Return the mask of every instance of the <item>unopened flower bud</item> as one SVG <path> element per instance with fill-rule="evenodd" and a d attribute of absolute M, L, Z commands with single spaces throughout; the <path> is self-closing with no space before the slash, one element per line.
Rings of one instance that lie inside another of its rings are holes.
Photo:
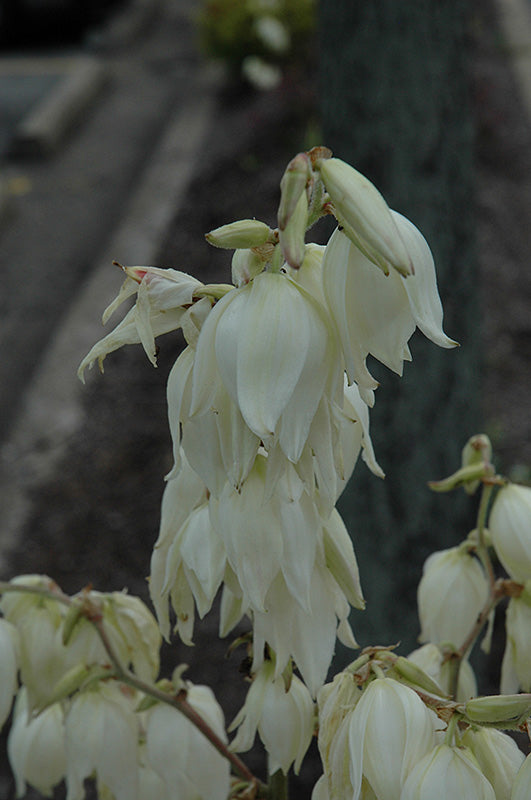
<path fill-rule="evenodd" d="M 278 212 L 278 225 L 280 230 L 284 230 L 289 220 L 294 212 L 301 195 L 305 190 L 309 179 L 311 171 L 309 157 L 306 153 L 300 153 L 292 159 L 288 165 L 280 183 L 281 197 Z"/>
<path fill-rule="evenodd" d="M 279 240 L 283 255 L 288 264 L 295 269 L 300 268 L 305 256 L 305 237 L 308 221 L 308 201 L 305 191 L 300 196 L 295 208 L 284 229 L 279 231 Z"/>
<path fill-rule="evenodd" d="M 492 456 L 492 446 L 489 438 L 484 434 L 479 434 L 470 438 L 463 449 L 462 454 L 462 467 L 470 467 L 474 465 L 490 464 Z M 479 481 L 466 481 L 463 485 L 466 492 L 471 495 L 476 491 L 480 483 Z"/>
<path fill-rule="evenodd" d="M 420 642 L 437 642 L 450 641 L 456 646 L 460 646 L 472 628 L 488 597 L 488 584 L 481 563 L 464 548 L 456 547 L 434 553 L 425 562 L 423 574 L 418 587 L 418 603 L 421 626 Z"/>
<path fill-rule="evenodd" d="M 337 158 L 321 160 L 317 165 L 338 216 L 339 223 L 345 225 L 345 233 L 359 247 L 366 257 L 386 271 L 390 265 L 404 276 L 411 274 L 413 270 L 410 257 L 387 204 L 381 194 L 368 179 L 348 164 Z"/>
<path fill-rule="evenodd" d="M 499 490 L 490 513 L 489 528 L 494 548 L 499 559 L 503 566 L 512 578 L 522 583 L 531 578 L 531 487 L 508 483 Z"/>
<path fill-rule="evenodd" d="M 497 695 L 472 698 L 464 704 L 464 715 L 472 722 L 508 729 L 517 729 L 531 714 L 531 694 L 516 694 L 514 695 Z"/>
<path fill-rule="evenodd" d="M 209 232 L 205 236 L 208 242 L 215 247 L 227 249 L 244 249 L 256 247 L 265 244 L 272 232 L 267 224 L 255 219 L 246 219 L 227 224 Z"/>
<path fill-rule="evenodd" d="M 265 262 L 260 256 L 251 249 L 236 249 L 233 255 L 231 266 L 231 272 L 233 284 L 237 287 L 247 284 L 250 280 L 263 271 Z"/>

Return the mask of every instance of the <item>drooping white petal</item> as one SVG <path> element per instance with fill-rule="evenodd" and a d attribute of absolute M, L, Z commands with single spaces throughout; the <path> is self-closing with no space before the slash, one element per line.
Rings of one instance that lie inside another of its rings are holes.
<path fill-rule="evenodd" d="M 208 506 L 204 505 L 196 509 L 189 517 L 183 528 L 181 546 L 181 555 L 190 586 L 194 594 L 199 615 L 201 618 L 209 611 L 224 574 L 226 557 L 220 537 L 213 529 L 210 520 Z"/>
<path fill-rule="evenodd" d="M 410 255 L 414 270 L 414 274 L 407 277 L 403 281 L 415 322 L 424 335 L 436 344 L 445 348 L 455 347 L 457 343 L 445 335 L 442 328 L 443 316 L 443 311 L 438 292 L 435 267 L 431 251 L 424 237 L 412 222 L 397 212 L 392 211 L 393 218 Z"/>

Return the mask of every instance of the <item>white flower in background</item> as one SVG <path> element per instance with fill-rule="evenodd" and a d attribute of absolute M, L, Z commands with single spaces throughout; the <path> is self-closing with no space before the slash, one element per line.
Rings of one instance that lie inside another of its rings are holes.
<path fill-rule="evenodd" d="M 275 667 L 271 661 L 264 661 L 258 673 L 254 675 L 244 705 L 230 726 L 229 731 L 239 728 L 230 746 L 234 752 L 246 752 L 252 747 L 257 730 L 268 754 L 268 773 L 273 774 L 280 768 L 286 775 L 293 763 L 296 775 L 312 739 L 314 726 L 314 705 L 308 689 L 296 675 L 292 676 L 288 690 L 282 677 L 275 679 Z"/>
<path fill-rule="evenodd" d="M 528 755 L 519 770 L 516 776 L 512 789 L 511 800 L 528 800 L 531 795 L 531 755 Z"/>
<path fill-rule="evenodd" d="M 405 278 L 393 270 L 386 276 L 374 266 L 339 228 L 333 233 L 325 250 L 322 267 L 324 292 L 331 313 L 337 324 L 349 379 L 356 382 L 365 389 L 375 389 L 377 384 L 368 371 L 365 363 L 366 355 L 370 354 L 401 376 L 404 360 L 412 360 L 407 343 L 417 327 L 432 341 L 442 347 L 453 347 L 457 344 L 447 337 L 442 330 L 443 313 L 437 289 L 435 270 L 430 249 L 421 234 L 409 220 L 394 212 L 390 212 L 396 228 L 406 243 L 416 272 Z"/>
<path fill-rule="evenodd" d="M 17 797 L 25 795 L 27 783 L 45 796 L 51 796 L 54 787 L 61 782 L 65 775 L 66 765 L 64 723 L 64 716 L 61 704 L 55 703 L 36 716 L 32 716 L 29 709 L 26 689 L 22 687 L 17 697 L 7 746 L 9 762 L 15 778 Z"/>
<path fill-rule="evenodd" d="M 477 762 L 469 749 L 464 747 L 452 747 L 446 744 L 440 744 L 428 753 L 414 768 L 411 772 L 400 796 L 400 800 L 434 800 L 434 798 L 474 798 L 474 800 L 496 800 L 493 787 L 479 769 Z"/>
<path fill-rule="evenodd" d="M 268 63 L 258 56 L 254 55 L 250 55 L 244 58 L 241 66 L 242 72 L 247 81 L 257 89 L 264 91 L 268 91 L 277 87 L 282 82 L 282 72 L 280 68 L 275 65 Z"/>
<path fill-rule="evenodd" d="M 168 797 L 174 797 L 178 787 L 178 800 L 226 800 L 229 794 L 229 784 L 230 774 L 229 763 L 185 716 L 175 709 L 161 703 L 149 710 L 146 725 L 146 747 L 149 764 L 164 782 Z M 227 742 L 223 713 L 210 688 L 205 686 L 191 686 L 187 686 L 187 700 L 223 741 Z"/>
<path fill-rule="evenodd" d="M 4 619 L 0 619 L 0 730 L 9 715 L 13 701 L 13 698 L 18 689 L 19 634 L 15 626 Z"/>
<path fill-rule="evenodd" d="M 65 719 L 65 732 L 67 765 L 66 772 L 67 800 L 82 800 L 85 796 L 83 785 L 85 779 L 96 773 L 98 780 L 112 792 L 117 800 L 138 800 L 138 777 L 137 752 L 139 731 L 138 726 L 138 716 L 133 709 L 135 700 L 130 689 L 114 682 L 100 683 L 94 688 L 78 694 L 73 698 Z"/>
<path fill-rule="evenodd" d="M 523 583 L 531 578 L 531 487 L 509 483 L 500 489 L 495 499 L 489 518 L 489 529 L 492 539 L 492 543 L 503 566 L 513 579 Z"/>
<path fill-rule="evenodd" d="M 454 646 L 459 647 L 471 630 L 488 597 L 488 583 L 480 562 L 463 547 L 455 547 L 446 550 L 435 552 L 426 560 L 417 594 L 421 632 L 419 638 L 420 642 L 451 642 Z"/>
<path fill-rule="evenodd" d="M 342 372 L 335 334 L 324 312 L 314 299 L 285 275 L 267 272 L 259 275 L 250 283 L 230 292 L 217 303 L 203 325 L 196 348 L 190 415 L 199 417 L 209 409 L 216 392 L 216 382 L 221 380 L 249 428 L 268 448 L 277 440 L 286 457 L 294 463 L 299 460 L 320 401 L 325 394 L 333 399 L 342 397 Z"/>
<path fill-rule="evenodd" d="M 427 643 L 409 654 L 407 658 L 426 672 L 440 687 L 442 696 L 448 696 L 452 693 L 450 684 L 452 679 L 451 662 L 444 659 L 443 651 L 434 643 Z M 462 659 L 460 663 L 458 683 L 456 698 L 457 702 L 465 702 L 471 698 L 477 696 L 477 682 L 472 667 L 467 659 Z"/>
<path fill-rule="evenodd" d="M 390 267 L 407 276 L 415 270 L 408 248 L 387 204 L 381 194 L 371 182 L 354 168 L 338 158 L 327 158 L 319 161 L 317 165 L 323 182 L 332 202 L 339 222 L 357 249 L 388 274 Z"/>
<path fill-rule="evenodd" d="M 434 716 L 427 708 L 414 690 L 390 678 L 377 678 L 367 686 L 349 718 L 348 734 L 350 755 L 350 777 L 355 798 L 360 790 L 363 775 L 379 800 L 399 800 L 401 790 L 410 772 L 434 745 Z"/>
<path fill-rule="evenodd" d="M 500 689 L 503 694 L 512 694 L 517 692 L 521 689 L 526 692 L 531 691 L 531 608 L 524 600 L 517 598 L 511 598 L 507 606 L 505 622 L 506 628 L 506 645 L 502 665 Z"/>
<path fill-rule="evenodd" d="M 123 301 L 136 293 L 136 302 L 114 330 L 93 346 L 81 363 L 77 373 L 83 381 L 84 371 L 97 360 L 101 369 L 105 356 L 127 344 L 141 343 L 150 361 L 156 366 L 155 337 L 182 327 L 183 319 L 186 315 L 185 306 L 192 304 L 194 293 L 204 285 L 188 274 L 172 269 L 164 269 L 153 267 L 124 267 L 128 276 L 115 300 L 108 306 L 103 315 L 104 324 Z"/>
<path fill-rule="evenodd" d="M 289 32 L 279 19 L 268 14 L 257 17 L 254 23 L 255 32 L 258 37 L 269 50 L 275 53 L 281 54 L 287 51 L 290 45 L 290 36 Z"/>
<path fill-rule="evenodd" d="M 469 728 L 462 737 L 461 744 L 470 749 L 477 761 L 481 771 L 491 784 L 495 793 L 496 800 L 510 800 L 512 787 L 516 776 L 524 760 L 524 755 L 515 742 L 510 736 L 494 728 L 480 727 L 476 728 Z"/>

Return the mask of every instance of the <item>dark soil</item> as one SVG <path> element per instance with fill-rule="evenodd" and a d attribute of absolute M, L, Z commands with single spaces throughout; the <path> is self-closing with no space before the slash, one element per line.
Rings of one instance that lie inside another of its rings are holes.
<path fill-rule="evenodd" d="M 164 475 L 170 467 L 170 440 L 166 421 L 165 380 L 182 343 L 178 334 L 160 338 L 159 369 L 153 369 L 140 348 L 126 348 L 107 358 L 105 376 L 90 381 L 86 396 L 86 423 L 53 480 L 35 495 L 35 510 L 20 547 L 11 554 L 12 573 L 42 572 L 52 575 L 67 593 L 74 592 L 89 583 L 102 590 L 128 589 L 147 600 L 146 578 L 153 543 L 156 539 Z M 530 417 L 529 413 L 531 329 L 531 273 L 527 263 L 531 208 L 531 127 L 524 113 L 504 50 L 487 14 L 475 19 L 474 91 L 477 137 L 478 238 L 483 300 L 483 336 L 487 365 L 482 397 L 486 424 L 505 470 L 510 464 L 531 465 Z M 205 149 L 203 165 L 189 190 L 189 205 L 179 214 L 160 253 L 159 265 L 187 270 L 206 282 L 230 281 L 230 254 L 211 249 L 203 239 L 204 232 L 233 219 L 251 216 L 273 223 L 281 174 L 291 155 L 316 143 L 306 122 L 314 118 L 312 90 L 300 91 L 301 83 L 293 78 L 272 94 L 258 96 L 236 87 L 221 98 L 219 118 Z M 215 613 L 197 626 L 196 647 L 190 650 L 178 642 L 164 650 L 165 672 L 180 661 L 190 665 L 189 676 L 194 682 L 212 685 L 230 720 L 245 697 L 245 685 L 237 673 L 243 651 L 225 659 L 226 642 L 217 641 Z M 307 798 L 319 768 L 311 759 L 292 797 Z M 5 797 L 15 797 L 11 787 Z"/>

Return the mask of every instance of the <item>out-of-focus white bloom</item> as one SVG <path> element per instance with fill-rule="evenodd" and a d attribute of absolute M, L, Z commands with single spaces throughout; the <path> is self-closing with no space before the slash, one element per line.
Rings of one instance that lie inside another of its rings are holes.
<path fill-rule="evenodd" d="M 531 753 L 525 759 L 517 774 L 512 787 L 511 800 L 528 800 L 531 795 Z"/>
<path fill-rule="evenodd" d="M 60 703 L 55 703 L 33 718 L 29 710 L 26 689 L 22 687 L 17 697 L 7 746 L 9 760 L 16 782 L 17 797 L 24 796 L 27 782 L 45 796 L 51 796 L 53 788 L 64 778 L 66 770 L 64 723 L 64 716 Z"/>
<path fill-rule="evenodd" d="M 352 712 L 349 722 L 350 775 L 354 798 L 360 790 L 364 775 L 379 800 L 399 800 L 401 789 L 412 769 L 434 745 L 434 721 L 432 715 L 414 690 L 390 678 L 377 678 L 368 685 Z"/>
<path fill-rule="evenodd" d="M 242 73 L 252 86 L 262 91 L 268 91 L 273 89 L 281 83 L 282 79 L 282 73 L 280 68 L 263 60 L 260 56 L 248 55 L 243 61 L 241 65 Z"/>
<path fill-rule="evenodd" d="M 216 383 L 221 380 L 249 428 L 268 448 L 277 440 L 286 457 L 294 463 L 299 460 L 320 401 L 324 395 L 340 399 L 342 390 L 342 372 L 335 334 L 326 315 L 314 298 L 285 275 L 268 272 L 259 274 L 252 282 L 230 292 L 217 303 L 205 321 L 198 340 L 193 370 L 193 382 L 190 414 L 200 416 L 210 409 L 216 390 Z"/>
<path fill-rule="evenodd" d="M 500 489 L 493 504 L 489 519 L 489 529 L 492 539 L 492 543 L 502 564 L 512 578 L 523 583 L 531 578 L 531 488 L 510 483 Z"/>
<path fill-rule="evenodd" d="M 442 330 L 443 312 L 438 293 L 433 259 L 427 243 L 415 226 L 403 216 L 392 211 L 392 219 L 407 245 L 416 272 L 406 279 L 393 270 L 387 275 L 382 275 L 339 228 L 332 234 L 323 257 L 323 284 L 327 303 L 338 327 L 349 379 L 368 389 L 375 389 L 377 384 L 368 371 L 364 361 L 369 353 L 401 376 L 404 360 L 411 360 L 408 344 L 416 326 L 433 342 L 443 347 L 452 347 L 457 344 L 447 337 Z"/>
<path fill-rule="evenodd" d="M 506 645 L 502 665 L 500 688 L 503 694 L 512 694 L 517 692 L 521 689 L 526 692 L 531 691 L 531 607 L 525 602 L 518 598 L 511 598 L 508 604 L 506 612 Z"/>
<path fill-rule="evenodd" d="M 418 602 L 421 631 L 419 638 L 421 642 L 450 642 L 459 647 L 470 632 L 488 597 L 488 585 L 484 571 L 478 560 L 462 547 L 456 547 L 434 553 L 425 562 L 422 577 L 418 587 Z"/>
<path fill-rule="evenodd" d="M 146 727 L 146 737 L 147 757 L 152 768 L 163 780 L 169 797 L 173 797 L 177 786 L 179 790 L 179 800 L 226 800 L 229 793 L 229 762 L 219 754 L 205 737 L 183 714 L 167 705 L 159 704 L 148 711 Z M 188 702 L 203 718 L 223 741 L 227 741 L 224 725 L 223 713 L 210 688 L 205 686 L 189 686 L 187 696 Z"/>
<path fill-rule="evenodd" d="M 269 50 L 275 53 L 281 54 L 287 51 L 290 45 L 290 37 L 289 32 L 279 19 L 270 15 L 258 16 L 254 23 L 255 32 L 258 37 Z"/>
<path fill-rule="evenodd" d="M 0 619 L 0 730 L 9 715 L 13 701 L 13 698 L 17 691 L 18 687 L 18 682 L 19 638 L 18 632 L 14 625 L 4 619 Z"/>
<path fill-rule="evenodd" d="M 462 737 L 461 744 L 470 749 L 476 759 L 483 774 L 489 781 L 494 789 L 496 800 L 510 800 L 512 787 L 516 776 L 524 760 L 524 755 L 512 738 L 506 734 L 494 728 L 480 727 L 476 728 L 469 728 Z"/>
<path fill-rule="evenodd" d="M 172 269 L 164 269 L 153 267 L 124 267 L 128 276 L 115 300 L 108 306 L 103 315 L 104 324 L 123 301 L 136 293 L 136 302 L 115 329 L 92 347 L 81 363 L 77 373 L 83 381 L 84 370 L 97 360 L 101 368 L 106 355 L 127 344 L 141 343 L 150 361 L 156 366 L 155 337 L 181 327 L 186 312 L 184 307 L 192 303 L 194 294 L 203 284 L 188 274 Z"/>
<path fill-rule="evenodd" d="M 432 800 L 436 798 L 474 798 L 474 800 L 496 800 L 493 787 L 480 770 L 474 757 L 468 748 L 452 747 L 446 744 L 440 744 L 425 756 L 412 770 L 407 780 L 400 796 L 400 800 Z"/>
<path fill-rule="evenodd" d="M 390 266 L 405 276 L 412 273 L 416 267 L 412 262 L 411 256 L 390 210 L 381 194 L 371 182 L 354 168 L 341 160 L 336 158 L 322 159 L 318 164 L 322 179 L 332 201 L 338 220 L 358 249 L 369 259 L 388 274 Z"/>
<path fill-rule="evenodd" d="M 415 650 L 408 655 L 408 659 L 420 667 L 439 685 L 442 695 L 449 696 L 451 691 L 451 666 L 450 661 L 444 661 L 443 653 L 435 643 L 428 643 Z M 471 698 L 477 696 L 477 684 L 473 670 L 468 660 L 463 658 L 460 665 L 456 701 L 465 702 Z"/>
<path fill-rule="evenodd" d="M 280 769 L 287 775 L 292 763 L 297 774 L 313 735 L 313 717 L 314 705 L 308 689 L 296 675 L 292 676 L 290 686 L 287 691 L 283 678 L 275 678 L 274 664 L 270 661 L 265 661 L 253 679 L 244 705 L 230 726 L 229 732 L 238 727 L 238 731 L 231 744 L 231 749 L 237 752 L 245 752 L 252 747 L 257 730 L 268 754 L 268 768 L 271 775 Z"/>
<path fill-rule="evenodd" d="M 117 800 L 138 800 L 138 768 L 137 764 L 138 730 L 138 716 L 134 710 L 132 699 L 127 696 L 130 690 L 115 683 L 100 684 L 96 688 L 76 695 L 72 701 L 65 720 L 65 731 L 67 766 L 66 770 L 67 800 L 82 800 L 85 796 L 83 781 L 95 772 L 99 781 L 111 791 Z"/>

